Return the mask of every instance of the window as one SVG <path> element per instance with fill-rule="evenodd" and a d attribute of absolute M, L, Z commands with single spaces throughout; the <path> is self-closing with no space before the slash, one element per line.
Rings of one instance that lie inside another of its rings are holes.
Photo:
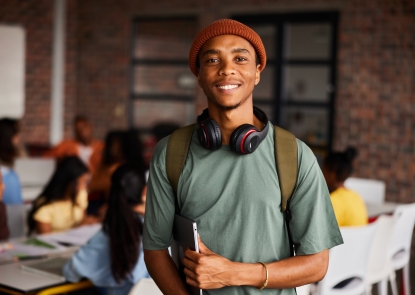
<path fill-rule="evenodd" d="M 335 81 L 336 39 L 338 14 L 333 12 L 315 13 L 251 16 L 238 16 L 234 18 L 246 24 L 255 30 L 262 38 L 267 54 L 267 66 L 261 74 L 261 81 L 254 91 L 254 104 L 265 110 L 272 122 L 292 132 L 311 147 L 320 161 L 330 149 L 332 144 L 333 106 L 335 95 Z"/>
<path fill-rule="evenodd" d="M 130 105 L 129 114 L 130 126 L 143 131 L 149 131 L 154 124 L 160 122 L 173 122 L 183 126 L 194 122 L 195 118 L 194 109 L 194 100 L 196 92 L 197 81 L 188 66 L 188 53 L 194 37 L 197 33 L 197 21 L 193 18 L 164 18 L 160 19 L 148 18 L 135 18 L 133 22 L 133 35 L 131 73 Z"/>

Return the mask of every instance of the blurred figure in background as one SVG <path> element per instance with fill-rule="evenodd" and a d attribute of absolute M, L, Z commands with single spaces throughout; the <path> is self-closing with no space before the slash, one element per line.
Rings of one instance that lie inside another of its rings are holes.
<path fill-rule="evenodd" d="M 88 169 L 84 163 L 76 156 L 73 156 L 62 159 L 44 190 L 33 203 L 33 207 L 28 216 L 28 221 L 29 235 L 35 231 L 40 234 L 52 232 L 63 231 L 81 225 L 85 220 L 85 212 L 88 203 L 87 196 L 87 181 L 89 176 Z"/>
<path fill-rule="evenodd" d="M 103 143 L 100 141 L 92 138 L 92 126 L 90 122 L 87 117 L 81 116 L 77 116 L 74 121 L 74 130 L 75 138 L 73 139 L 65 140 L 52 149 L 43 154 L 45 156 L 50 157 L 54 157 L 58 159 L 58 161 L 65 157 L 72 156 L 77 156 L 85 163 L 92 173 L 96 170 L 100 163 L 103 147 Z"/>
<path fill-rule="evenodd" d="M 104 148 L 101 162 L 92 177 L 89 184 L 88 207 L 87 214 L 96 214 L 99 208 L 104 204 L 108 197 L 111 185 L 111 177 L 113 173 L 125 160 L 123 149 L 125 131 L 110 131 L 106 136 Z"/>
<path fill-rule="evenodd" d="M 163 138 L 169 135 L 174 131 L 180 127 L 177 123 L 173 122 L 158 122 L 153 126 L 151 131 L 152 133 L 150 137 L 145 141 L 144 146 L 145 148 L 144 153 L 144 157 L 146 165 L 149 166 L 150 161 L 155 147 L 158 142 Z"/>
<path fill-rule="evenodd" d="M 331 152 L 326 158 L 322 170 L 330 192 L 330 196 L 337 221 L 339 226 L 357 226 L 366 225 L 368 222 L 368 216 L 366 206 L 362 198 L 355 192 L 344 187 L 344 182 L 353 173 L 353 161 L 357 155 L 357 151 L 354 147 L 349 147 L 343 152 Z"/>
<path fill-rule="evenodd" d="M 19 131 L 19 125 L 17 120 L 6 118 L 0 120 L 0 170 L 2 174 L 2 180 L 5 186 L 3 197 L 3 202 L 6 204 L 22 204 L 23 202 L 21 191 L 21 185 L 18 177 L 15 171 L 13 170 L 14 162 L 19 155 L 18 146 L 20 138 Z"/>
<path fill-rule="evenodd" d="M 134 130 L 129 130 L 127 131 L 118 131 L 110 132 L 107 136 L 101 164 L 92 176 L 89 186 L 89 194 L 91 202 L 91 206 L 88 207 L 88 214 L 93 214 L 99 218 L 103 218 L 105 214 L 106 206 L 111 185 L 111 177 L 113 173 L 120 165 L 125 164 L 129 165 L 141 173 L 145 173 L 147 166 L 143 157 L 143 146 L 139 138 L 138 132 Z"/>
<path fill-rule="evenodd" d="M 4 184 L 2 181 L 2 174 L 0 170 L 0 241 L 8 239 L 10 234 L 7 223 L 7 214 L 5 205 L 2 201 L 4 189 Z"/>
<path fill-rule="evenodd" d="M 149 277 L 143 258 L 142 241 L 143 223 L 145 208 L 145 182 L 143 170 L 137 171 L 136 166 L 123 165 L 114 172 L 112 179 L 112 184 L 108 202 L 111 210 L 107 210 L 102 229 L 90 241 L 76 252 L 64 267 L 63 272 L 67 280 L 71 282 L 76 282 L 87 277 L 95 286 L 100 287 L 102 294 L 127 295 L 134 284 L 140 279 Z"/>

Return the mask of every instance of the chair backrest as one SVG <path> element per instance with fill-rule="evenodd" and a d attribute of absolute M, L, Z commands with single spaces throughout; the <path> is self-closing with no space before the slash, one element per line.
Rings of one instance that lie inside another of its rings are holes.
<path fill-rule="evenodd" d="M 46 185 L 53 173 L 55 168 L 55 159 L 33 158 L 18 158 L 15 163 L 14 169 L 18 176 L 22 187 L 22 196 L 25 201 L 32 200 L 38 196 L 41 192 L 44 186 Z"/>
<path fill-rule="evenodd" d="M 320 292 L 319 295 L 333 294 L 333 287 L 345 280 L 351 278 L 359 278 L 362 282 L 360 289 L 362 294 L 365 289 L 365 285 L 369 252 L 371 247 L 374 234 L 377 227 L 376 223 L 375 223 L 360 227 L 342 227 L 341 232 L 344 242 L 344 244 L 335 247 L 330 250 L 329 266 L 325 277 L 319 284 L 318 288 Z"/>
<path fill-rule="evenodd" d="M 22 204 L 17 204 L 19 205 L 6 205 L 8 227 L 10 232 L 10 236 L 9 238 L 21 237 L 25 235 L 26 229 L 26 220 L 27 210 L 26 205 Z"/>
<path fill-rule="evenodd" d="M 395 223 L 395 218 L 392 216 L 382 215 L 376 220 L 377 228 L 373 240 L 369 255 L 368 267 L 367 282 L 368 285 L 377 283 L 389 277 L 389 276 L 393 271 L 390 254 L 391 240 Z"/>
<path fill-rule="evenodd" d="M 385 194 L 386 186 L 384 182 L 379 180 L 349 177 L 344 184 L 345 187 L 358 193 L 363 199 L 365 203 L 370 203 L 381 204 L 385 202 Z"/>
<path fill-rule="evenodd" d="M 394 212 L 394 216 L 396 220 L 392 238 L 391 253 L 389 253 L 393 256 L 400 252 L 407 256 L 405 260 L 407 264 L 409 261 L 411 248 L 412 236 L 413 232 L 415 223 L 415 203 L 410 204 L 397 206 Z"/>
<path fill-rule="evenodd" d="M 133 287 L 128 294 L 129 295 L 161 295 L 163 294 L 152 279 L 144 278 L 138 281 Z"/>

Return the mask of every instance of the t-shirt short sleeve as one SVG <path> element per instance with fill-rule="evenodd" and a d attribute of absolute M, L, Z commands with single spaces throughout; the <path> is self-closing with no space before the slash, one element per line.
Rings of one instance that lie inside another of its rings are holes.
<path fill-rule="evenodd" d="M 342 237 L 336 220 L 326 183 L 316 159 L 311 150 L 302 142 L 297 139 L 299 167 L 296 187 L 291 198 L 289 205 L 292 217 L 290 224 L 290 230 L 295 249 L 296 255 L 304 255 L 317 253 L 343 243 Z"/>
<path fill-rule="evenodd" d="M 165 167 L 166 148 L 168 137 L 160 141 L 157 145 L 150 164 L 150 169 L 147 192 L 146 207 L 146 217 L 144 222 L 143 245 L 145 250 L 162 250 L 169 247 L 173 240 L 172 232 L 175 209 L 174 193 L 167 178 Z"/>
<path fill-rule="evenodd" d="M 49 205 L 45 205 L 43 206 L 37 210 L 33 217 L 36 221 L 44 223 L 52 223 L 53 216 L 52 215 L 51 209 Z"/>

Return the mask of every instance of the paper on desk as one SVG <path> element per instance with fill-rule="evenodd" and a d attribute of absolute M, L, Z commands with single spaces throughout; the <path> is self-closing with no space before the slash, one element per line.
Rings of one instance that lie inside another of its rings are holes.
<path fill-rule="evenodd" d="M 11 243 L 13 248 L 1 253 L 0 254 L 0 262 L 4 261 L 13 260 L 14 257 L 31 256 L 36 256 L 59 252 L 67 250 L 66 248 L 54 241 L 46 241 L 41 237 L 37 237 L 36 239 L 50 244 L 54 248 L 48 247 L 36 246 L 32 244 L 26 244 L 27 239 L 16 241 L 10 241 L 10 245 Z"/>
<path fill-rule="evenodd" d="M 56 242 L 64 243 L 69 245 L 80 246 L 86 244 L 90 238 L 96 234 L 101 228 L 101 224 L 96 224 L 92 225 L 87 225 L 76 228 L 65 232 L 53 234 L 42 236 L 42 239 L 53 242 L 58 243 Z"/>

